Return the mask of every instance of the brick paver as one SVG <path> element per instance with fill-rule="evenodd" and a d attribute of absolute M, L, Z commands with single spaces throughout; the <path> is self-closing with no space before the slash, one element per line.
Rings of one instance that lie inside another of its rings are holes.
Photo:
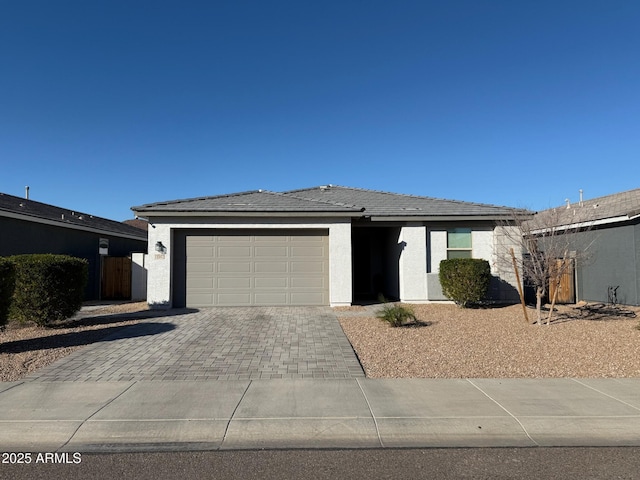
<path fill-rule="evenodd" d="M 196 312 L 170 310 L 166 316 L 158 316 L 124 329 L 100 342 L 81 349 L 56 363 L 31 375 L 29 380 L 52 381 L 186 380 L 238 380 L 284 378 L 348 378 L 365 376 L 361 366 L 334 313 L 327 307 L 236 307 L 203 309 Z"/>

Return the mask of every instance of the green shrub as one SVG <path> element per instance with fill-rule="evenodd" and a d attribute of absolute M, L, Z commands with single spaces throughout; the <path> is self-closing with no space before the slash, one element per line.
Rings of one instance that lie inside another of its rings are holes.
<path fill-rule="evenodd" d="M 481 259 L 458 258 L 456 259 L 441 260 L 440 267 L 439 277 L 444 295 L 463 308 L 479 302 L 486 298 L 491 278 L 491 274 L 489 262 Z"/>
<path fill-rule="evenodd" d="M 7 323 L 9 310 L 15 287 L 15 266 L 13 262 L 7 258 L 0 257 L 0 327 L 5 325 Z"/>
<path fill-rule="evenodd" d="M 10 316 L 22 322 L 33 321 L 40 325 L 69 318 L 80 309 L 84 295 L 84 291 L 88 276 L 88 264 L 86 260 L 63 255 L 42 254 L 10 256 L 16 267 L 16 280 L 14 293 L 10 310 Z"/>
<path fill-rule="evenodd" d="M 416 318 L 413 310 L 411 307 L 397 304 L 387 304 L 378 312 L 377 317 L 389 323 L 393 327 L 398 327 L 410 321 L 416 322 Z"/>

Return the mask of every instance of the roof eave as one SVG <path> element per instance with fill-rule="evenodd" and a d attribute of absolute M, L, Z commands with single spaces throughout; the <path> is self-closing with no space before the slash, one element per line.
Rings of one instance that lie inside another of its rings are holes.
<path fill-rule="evenodd" d="M 135 214 L 145 218 L 154 217 L 250 217 L 349 217 L 358 217 L 362 216 L 362 212 L 350 211 L 321 211 L 317 212 L 301 211 L 209 211 L 202 210 L 182 211 L 170 211 L 166 210 L 162 211 L 148 210 L 134 210 Z"/>
<path fill-rule="evenodd" d="M 530 234 L 535 235 L 543 234 L 552 230 L 557 231 L 568 231 L 586 229 L 605 225 L 609 225 L 631 221 L 640 218 L 640 214 L 634 216 L 624 215 L 619 216 L 593 220 L 586 220 L 581 222 L 577 222 L 553 226 L 554 227 L 544 227 L 532 230 Z"/>
<path fill-rule="evenodd" d="M 371 222 L 398 221 L 427 222 L 450 221 L 499 221 L 512 220 L 514 216 L 507 214 L 503 215 L 433 215 L 411 216 L 370 216 Z"/>
<path fill-rule="evenodd" d="M 117 237 L 137 240 L 146 241 L 148 237 L 147 232 L 140 230 L 141 234 L 137 235 L 109 230 L 93 226 L 84 225 L 68 222 L 59 221 L 32 215 L 12 212 L 5 210 L 0 210 L 0 216 L 4 216 L 10 218 L 48 225 L 77 230 L 85 231 Z"/>

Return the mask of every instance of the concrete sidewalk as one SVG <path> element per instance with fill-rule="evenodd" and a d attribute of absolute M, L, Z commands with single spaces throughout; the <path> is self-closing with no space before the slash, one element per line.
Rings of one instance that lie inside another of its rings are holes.
<path fill-rule="evenodd" d="M 91 452 L 206 449 L 456 447 L 602 446 L 640 446 L 640 379 L 402 379 L 390 380 L 354 378 L 350 379 L 291 379 L 208 381 L 17 382 L 0 384 L 0 444 L 4 451 L 70 451 Z"/>

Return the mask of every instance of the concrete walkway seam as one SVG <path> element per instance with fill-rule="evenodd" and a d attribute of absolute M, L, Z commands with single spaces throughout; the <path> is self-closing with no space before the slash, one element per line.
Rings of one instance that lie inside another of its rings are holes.
<path fill-rule="evenodd" d="M 382 448 L 385 448 L 385 446 L 381 436 L 378 424 L 377 419 L 373 411 L 368 398 L 358 378 L 355 378 L 356 382 L 359 388 L 362 393 L 374 423 L 375 428 L 379 443 Z"/>
<path fill-rule="evenodd" d="M 130 385 L 117 395 L 107 402 L 86 418 L 82 421 L 70 436 L 57 450 L 59 452 L 68 445 L 75 436 L 82 426 L 101 411 L 105 409 L 105 408 L 123 395 L 134 386 L 137 382 L 133 381 Z"/>
<path fill-rule="evenodd" d="M 520 426 L 525 434 L 536 446 L 540 446 L 538 442 L 533 439 L 525 427 L 516 416 L 512 414 L 509 410 L 488 394 L 481 388 L 477 385 L 470 379 L 466 379 L 467 383 L 468 382 L 481 392 L 484 395 L 497 405 L 513 418 Z"/>
<path fill-rule="evenodd" d="M 226 425 L 223 437 L 218 448 L 221 449 L 227 439 L 227 435 L 231 424 L 235 416 L 237 411 L 245 397 L 252 383 L 250 379 L 242 395 L 231 414 L 229 419 Z"/>
<path fill-rule="evenodd" d="M 634 409 L 640 411 L 640 408 L 637 407 L 625 401 L 606 393 L 601 391 L 596 388 L 582 382 L 574 378 L 569 379 L 572 380 L 577 383 L 592 390 L 621 403 Z"/>

